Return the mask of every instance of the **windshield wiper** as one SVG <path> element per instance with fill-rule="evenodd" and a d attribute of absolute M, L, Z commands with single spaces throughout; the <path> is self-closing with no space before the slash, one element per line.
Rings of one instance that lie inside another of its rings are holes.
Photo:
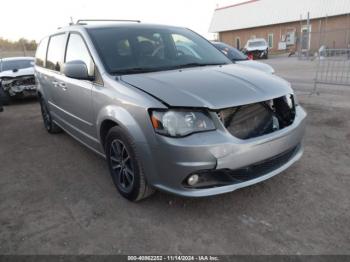
<path fill-rule="evenodd" d="M 111 72 L 114 74 L 120 75 L 129 74 L 135 74 L 151 72 L 159 71 L 159 68 L 144 68 L 141 67 L 137 68 L 132 68 L 117 70 Z"/>
<path fill-rule="evenodd" d="M 144 67 L 131 68 L 118 70 L 112 71 L 112 74 L 120 75 L 135 74 L 139 74 L 143 73 L 154 72 L 170 70 L 185 68 L 196 67 L 212 66 L 221 65 L 226 65 L 226 63 L 186 63 L 188 64 L 174 65 L 176 66 L 158 67 L 152 68 L 148 67 L 142 68 Z"/>
<path fill-rule="evenodd" d="M 198 67 L 211 66 L 226 65 L 226 63 L 188 63 L 186 64 L 178 65 L 171 67 L 168 68 L 173 69 L 179 69 L 183 68 Z"/>

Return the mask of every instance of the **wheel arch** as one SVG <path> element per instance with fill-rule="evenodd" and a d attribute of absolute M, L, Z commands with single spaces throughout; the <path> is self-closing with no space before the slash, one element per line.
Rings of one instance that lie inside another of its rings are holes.
<path fill-rule="evenodd" d="M 119 126 L 117 122 L 113 120 L 108 119 L 104 119 L 106 120 L 103 120 L 99 129 L 99 135 L 102 148 L 105 149 L 105 144 L 107 135 L 110 129 L 116 126 Z"/>
<path fill-rule="evenodd" d="M 97 128 L 98 138 L 100 142 L 103 150 L 105 146 L 105 140 L 109 130 L 115 126 L 119 126 L 131 136 L 135 142 L 147 142 L 144 134 L 141 128 L 136 120 L 128 111 L 121 107 L 112 105 L 104 108 L 99 112 L 97 119 L 97 125 L 96 123 Z"/>

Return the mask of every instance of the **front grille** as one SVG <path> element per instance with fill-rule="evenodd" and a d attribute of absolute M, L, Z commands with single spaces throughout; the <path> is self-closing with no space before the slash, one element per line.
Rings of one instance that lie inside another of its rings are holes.
<path fill-rule="evenodd" d="M 231 177 L 242 182 L 243 182 L 254 179 L 267 174 L 279 168 L 288 162 L 295 154 L 299 149 L 300 145 L 278 155 L 263 161 L 251 165 L 243 168 L 232 170 L 227 171 Z"/>
<path fill-rule="evenodd" d="M 280 154 L 270 158 L 254 164 L 241 168 L 232 170 L 230 169 L 208 170 L 199 171 L 195 172 L 200 178 L 199 183 L 191 187 L 186 184 L 186 180 L 183 182 L 184 186 L 192 188 L 209 188 L 237 184 L 258 178 L 267 174 L 281 167 L 287 163 L 300 149 L 301 145 L 299 145 Z"/>
<path fill-rule="evenodd" d="M 34 76 L 29 76 L 25 77 L 19 78 L 12 83 L 13 86 L 17 86 L 30 85 L 35 85 L 35 80 Z"/>
<path fill-rule="evenodd" d="M 240 139 L 247 139 L 265 135 L 284 128 L 292 124 L 295 117 L 295 108 L 293 96 L 292 95 L 258 103 L 225 109 L 218 112 L 218 116 L 228 131 L 234 136 Z"/>

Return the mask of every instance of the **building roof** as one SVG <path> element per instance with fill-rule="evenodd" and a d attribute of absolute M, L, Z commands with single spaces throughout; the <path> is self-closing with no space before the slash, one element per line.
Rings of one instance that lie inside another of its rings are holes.
<path fill-rule="evenodd" d="M 310 19 L 320 18 L 321 17 L 341 15 L 346 14 L 350 14 L 350 0 L 251 0 L 238 4 L 219 8 L 214 11 L 214 13 L 209 30 L 211 33 L 258 27 L 274 24 L 278 24 L 290 22 L 299 21 L 301 15 L 304 20 L 307 16 L 307 12 L 310 12 Z"/>

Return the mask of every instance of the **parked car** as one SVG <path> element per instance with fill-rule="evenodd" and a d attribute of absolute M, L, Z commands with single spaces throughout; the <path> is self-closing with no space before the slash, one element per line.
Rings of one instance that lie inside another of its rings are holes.
<path fill-rule="evenodd" d="M 3 106 L 3 102 L 1 98 L 1 95 L 0 97 L 0 112 L 3 112 L 4 111 Z M 1 89 L 0 91 L 1 93 Z"/>
<path fill-rule="evenodd" d="M 227 56 L 230 60 L 236 63 L 250 67 L 267 73 L 274 74 L 275 72 L 273 68 L 269 65 L 257 61 L 251 60 L 247 56 L 237 49 L 227 44 L 220 42 L 212 42 L 214 46 Z"/>
<path fill-rule="evenodd" d="M 246 55 L 253 58 L 254 59 L 268 59 L 269 48 L 266 40 L 262 38 L 255 38 L 257 39 L 252 39 L 248 40 L 243 50 Z"/>
<path fill-rule="evenodd" d="M 110 173 L 118 191 L 126 198 L 132 201 L 138 201 L 148 196 L 156 189 L 188 197 L 201 197 L 225 193 L 261 182 L 284 171 L 299 159 L 303 152 L 302 140 L 304 132 L 306 113 L 298 103 L 290 84 L 283 79 L 232 62 L 204 38 L 190 30 L 184 28 L 136 23 L 114 23 L 103 25 L 83 24 L 79 23 L 60 29 L 42 40 L 37 50 L 35 70 L 44 125 L 48 132 L 53 134 L 64 130 L 93 151 L 106 158 Z M 176 43 L 194 47 L 199 57 L 178 50 Z"/>
<path fill-rule="evenodd" d="M 15 98 L 31 96 L 36 95 L 36 89 L 34 73 L 34 57 L 15 57 L 13 58 L 6 58 L 0 59 L 0 88 L 2 89 L 0 92 L 0 100 L 5 104 L 9 103 L 11 98 Z"/>

